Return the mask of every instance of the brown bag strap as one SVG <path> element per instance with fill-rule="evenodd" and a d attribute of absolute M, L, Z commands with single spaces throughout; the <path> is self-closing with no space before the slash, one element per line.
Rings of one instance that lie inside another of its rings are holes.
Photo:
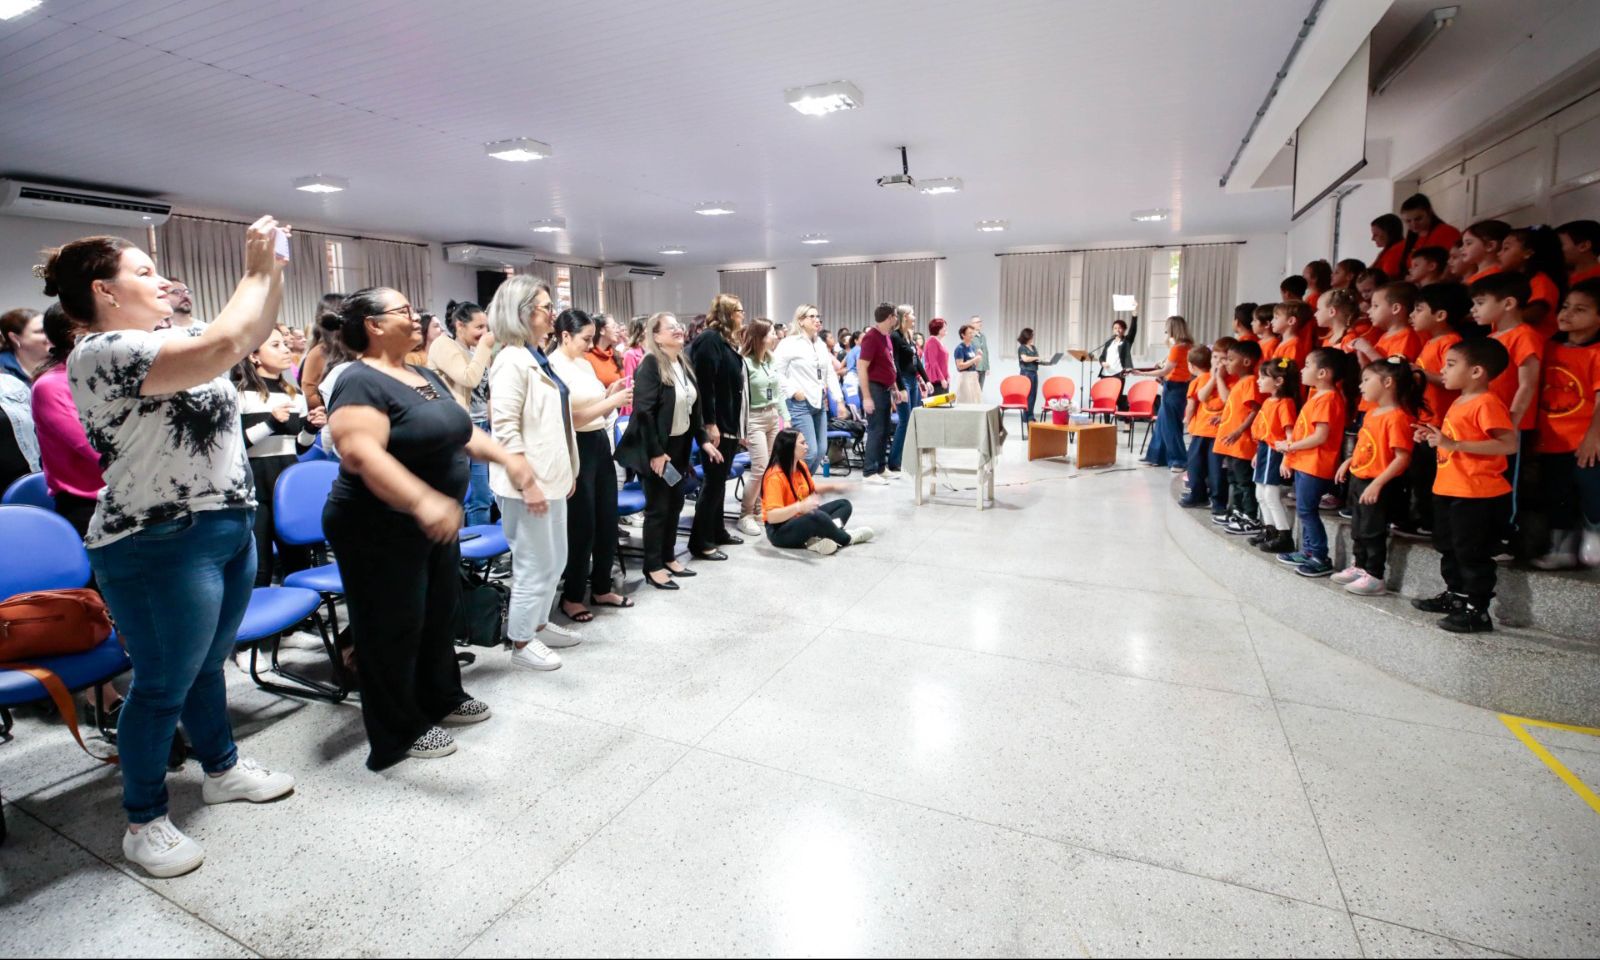
<path fill-rule="evenodd" d="M 44 686 L 50 698 L 67 724 L 75 740 L 86 755 L 103 763 L 116 766 L 120 761 L 118 755 L 99 756 L 89 751 L 79 729 L 77 710 L 73 696 L 58 676 L 49 670 L 25 664 L 15 663 L 0 663 L 0 669 L 13 670 L 27 674 Z"/>

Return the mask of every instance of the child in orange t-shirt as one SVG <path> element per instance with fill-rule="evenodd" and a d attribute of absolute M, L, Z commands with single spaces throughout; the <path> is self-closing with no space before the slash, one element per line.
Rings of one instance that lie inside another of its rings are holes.
<path fill-rule="evenodd" d="M 1247 302 L 1235 305 L 1233 316 L 1233 338 L 1240 341 L 1247 340 L 1255 341 L 1260 339 L 1253 329 L 1253 318 L 1258 305 Z"/>
<path fill-rule="evenodd" d="M 1522 322 L 1522 311 L 1531 294 L 1528 282 L 1521 274 L 1501 271 L 1481 278 L 1469 287 L 1473 300 L 1473 315 L 1476 320 L 1493 328 L 1492 336 L 1506 348 L 1510 357 L 1509 366 L 1490 385 L 1490 390 L 1504 402 L 1518 431 L 1519 445 L 1508 466 L 1507 478 L 1514 486 L 1511 512 L 1512 526 L 1505 531 L 1508 544 L 1515 557 L 1528 558 L 1534 548 L 1520 534 L 1515 521 L 1531 510 L 1540 510 L 1530 468 L 1525 470 L 1523 454 L 1534 455 L 1537 443 L 1537 405 L 1542 361 L 1546 343 L 1534 328 Z"/>
<path fill-rule="evenodd" d="M 1517 435 L 1508 409 L 1489 386 L 1510 364 L 1508 351 L 1497 339 L 1483 337 L 1464 340 L 1449 349 L 1443 374 L 1444 386 L 1461 394 L 1447 411 L 1443 427 L 1423 422 L 1417 424 L 1413 439 L 1437 448 L 1438 467 L 1434 488 L 1434 544 L 1439 553 L 1446 590 L 1435 597 L 1412 600 L 1413 607 L 1426 612 L 1447 614 L 1439 623 L 1443 629 L 1460 633 L 1493 631 L 1488 608 L 1498 579 L 1494 554 L 1511 509 L 1511 484 L 1505 479 L 1506 459 L 1517 451 Z"/>
<path fill-rule="evenodd" d="M 1272 358 L 1279 341 L 1273 332 L 1273 326 L 1274 304 L 1258 304 L 1254 310 L 1251 325 L 1263 352 L 1264 361 Z"/>
<path fill-rule="evenodd" d="M 1219 472 L 1214 473 L 1210 466 L 1211 452 L 1223 404 L 1212 386 L 1214 350 L 1204 345 L 1197 345 L 1190 350 L 1188 360 L 1192 378 L 1189 385 L 1185 419 L 1190 439 L 1187 449 L 1187 489 L 1179 501 L 1181 506 L 1193 507 L 1208 503 L 1225 502 L 1226 489 Z M 1222 338 L 1230 344 L 1232 338 Z"/>
<path fill-rule="evenodd" d="M 1408 362 L 1415 362 L 1420 356 L 1422 345 L 1421 338 L 1408 323 L 1419 293 L 1417 286 L 1404 281 L 1385 284 L 1375 291 L 1369 314 L 1373 324 L 1372 335 L 1357 340 L 1351 347 L 1364 365 L 1398 356 L 1404 357 Z"/>
<path fill-rule="evenodd" d="M 1348 350 L 1351 344 L 1370 329 L 1370 324 L 1361 316 L 1359 298 L 1354 291 L 1344 288 L 1335 288 L 1320 298 L 1314 313 L 1314 319 L 1317 330 L 1314 339 L 1318 345 Z"/>
<path fill-rule="evenodd" d="M 1464 285 L 1453 282 L 1443 282 L 1420 287 L 1411 317 L 1411 325 L 1424 343 L 1415 368 L 1425 383 L 1423 421 L 1442 427 L 1445 413 L 1457 395 L 1443 386 L 1441 377 L 1447 350 L 1467 334 L 1482 335 L 1482 331 L 1471 319 L 1471 300 Z M 1426 539 L 1431 538 L 1433 515 L 1432 490 L 1437 462 L 1435 456 L 1412 457 L 1408 478 L 1412 506 L 1407 521 L 1394 527 L 1397 535 Z"/>
<path fill-rule="evenodd" d="M 1251 427 L 1252 438 L 1257 442 L 1253 478 L 1264 525 L 1263 530 L 1248 541 L 1264 552 L 1275 554 L 1294 551 L 1293 524 L 1284 501 L 1283 454 L 1274 449 L 1278 443 L 1287 441 L 1295 422 L 1301 388 L 1298 368 L 1290 361 L 1281 358 L 1263 363 L 1257 379 L 1258 391 L 1263 398 L 1262 405 Z"/>
<path fill-rule="evenodd" d="M 1306 301 L 1292 301 L 1276 304 L 1273 309 L 1272 332 L 1277 341 L 1272 359 L 1287 358 L 1303 369 L 1305 361 L 1312 348 L 1314 310 Z"/>
<path fill-rule="evenodd" d="M 1469 285 L 1503 270 L 1499 258 L 1501 247 L 1511 232 L 1511 226 L 1503 221 L 1490 219 L 1474 223 L 1462 232 L 1460 257 L 1465 274 L 1465 282 Z"/>
<path fill-rule="evenodd" d="M 1354 453 L 1339 466 L 1336 479 L 1349 478 L 1353 563 L 1332 578 L 1349 592 L 1369 597 L 1387 592 L 1384 580 L 1390 524 L 1402 517 L 1408 506 L 1404 479 L 1412 455 L 1414 426 L 1422 400 L 1423 384 L 1415 376 L 1407 359 L 1393 356 L 1371 364 L 1363 371 L 1360 387 L 1361 397 L 1372 406 L 1362 421 Z"/>
<path fill-rule="evenodd" d="M 1253 535 L 1263 528 L 1255 495 L 1252 466 L 1256 445 L 1250 429 L 1261 405 L 1256 373 L 1261 360 L 1259 343 L 1249 341 L 1236 343 L 1229 348 L 1226 359 L 1226 371 L 1233 379 L 1226 377 L 1214 381 L 1225 403 L 1213 449 L 1222 462 L 1223 471 L 1229 482 L 1229 519 L 1225 527 L 1228 534 Z"/>
<path fill-rule="evenodd" d="M 1540 398 L 1538 437 L 1540 473 L 1552 538 L 1546 552 L 1532 562 L 1542 569 L 1564 569 L 1580 565 L 1600 567 L 1600 406 L 1596 400 L 1600 387 L 1600 278 L 1580 282 L 1569 292 L 1558 316 L 1559 334 L 1549 343 Z"/>
<path fill-rule="evenodd" d="M 1565 274 L 1560 242 L 1555 230 L 1547 226 L 1513 228 L 1501 245 L 1498 260 L 1504 270 L 1522 273 L 1529 278 L 1531 295 L 1522 318 L 1547 338 L 1557 333 L 1557 315 L 1562 307 L 1560 290 L 1554 278 Z"/>
<path fill-rule="evenodd" d="M 1332 488 L 1340 457 L 1348 411 L 1355 406 L 1356 364 L 1352 356 L 1334 348 L 1319 348 L 1310 354 L 1303 369 L 1303 379 L 1314 391 L 1300 410 L 1290 437 L 1276 446 L 1285 456 L 1281 475 L 1293 476 L 1297 515 L 1301 530 L 1301 550 L 1277 555 L 1280 562 L 1296 567 L 1296 572 L 1309 578 L 1332 575 L 1326 529 L 1318 511 L 1321 500 Z"/>

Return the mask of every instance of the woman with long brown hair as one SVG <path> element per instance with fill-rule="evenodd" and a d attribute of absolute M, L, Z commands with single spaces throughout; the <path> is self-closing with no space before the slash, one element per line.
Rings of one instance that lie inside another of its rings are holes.
<path fill-rule="evenodd" d="M 696 505 L 689 543 L 690 550 L 697 558 L 717 561 L 728 559 L 719 547 L 744 543 L 743 539 L 727 532 L 723 511 L 730 464 L 740 444 L 746 376 L 736 345 L 744 324 L 744 310 L 738 297 L 719 293 L 708 312 L 705 330 L 686 349 L 698 383 L 698 402 L 705 430 L 701 443 L 703 478 Z"/>
<path fill-rule="evenodd" d="M 756 505 L 760 496 L 758 485 L 747 478 L 762 476 L 769 461 L 773 442 L 784 425 L 781 413 L 785 402 L 784 388 L 773 356 L 780 337 L 769 320 L 759 319 L 746 327 L 742 335 L 740 351 L 746 374 L 743 443 L 750 453 L 750 467 L 743 491 L 739 529 L 748 536 L 760 536 L 762 529 L 756 514 Z"/>

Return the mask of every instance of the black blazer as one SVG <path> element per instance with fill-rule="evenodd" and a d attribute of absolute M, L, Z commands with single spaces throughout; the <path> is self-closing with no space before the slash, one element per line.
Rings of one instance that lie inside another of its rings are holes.
<path fill-rule="evenodd" d="M 1123 371 L 1132 370 L 1132 351 L 1138 327 L 1138 316 L 1133 316 L 1128 326 L 1127 332 L 1119 349 L 1119 355 Z M 1098 362 L 1104 364 L 1115 339 L 1114 334 L 1099 350 Z"/>
<path fill-rule="evenodd" d="M 656 357 L 647 352 L 633 375 L 633 410 L 627 426 L 615 452 L 615 460 L 639 474 L 649 473 L 651 459 L 668 453 L 674 408 L 676 403 L 676 390 L 670 375 L 665 378 Z M 690 433 L 698 438 L 704 433 L 699 403 L 692 406 Z M 699 387 L 691 367 L 687 376 Z"/>
<path fill-rule="evenodd" d="M 692 366 L 699 392 L 697 405 L 701 419 L 706 426 L 715 425 L 724 439 L 735 440 L 743 434 L 743 396 L 747 378 L 742 358 L 718 331 L 709 328 L 697 336 L 686 352 Z"/>

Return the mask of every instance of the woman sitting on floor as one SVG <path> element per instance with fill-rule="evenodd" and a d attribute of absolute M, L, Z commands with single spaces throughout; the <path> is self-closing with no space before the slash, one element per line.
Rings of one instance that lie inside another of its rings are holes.
<path fill-rule="evenodd" d="M 816 481 L 806 465 L 808 450 L 805 438 L 795 429 L 785 429 L 778 433 L 773 445 L 769 465 L 762 478 L 762 494 L 767 537 L 774 546 L 786 548 L 805 548 L 821 555 L 831 555 L 841 547 L 868 542 L 874 535 L 870 528 L 861 527 L 850 533 L 844 529 L 852 513 L 851 503 L 843 498 L 823 503 L 819 494 L 844 491 L 844 485 L 834 481 Z"/>

